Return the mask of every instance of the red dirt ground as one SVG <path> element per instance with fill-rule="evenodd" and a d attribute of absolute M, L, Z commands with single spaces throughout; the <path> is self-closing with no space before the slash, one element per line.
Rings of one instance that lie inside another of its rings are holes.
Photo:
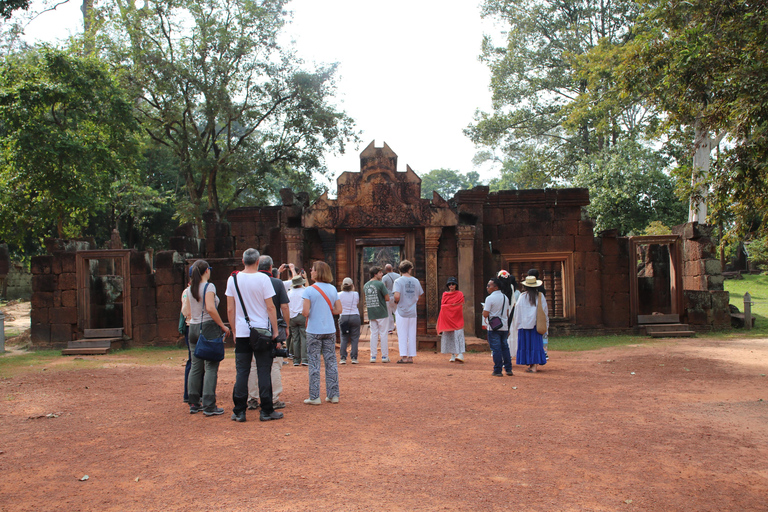
<path fill-rule="evenodd" d="M 0 380 L 0 511 L 24 511 L 352 510 L 707 511 L 768 511 L 768 339 L 734 341 L 692 339 L 578 353 L 551 352 L 551 362 L 536 375 L 517 370 L 514 377 L 493 378 L 489 353 L 468 354 L 466 364 L 449 363 L 445 355 L 421 352 L 413 365 L 363 363 L 340 367 L 341 403 L 306 407 L 307 368 L 284 366 L 284 420 L 262 423 L 252 411 L 243 425 L 229 420 L 235 361 L 230 350 L 219 373 L 219 403 L 228 410 L 224 416 L 190 415 L 181 400 L 182 365 L 149 366 L 120 363 L 119 355 L 105 357 L 102 369 L 38 372 Z"/>

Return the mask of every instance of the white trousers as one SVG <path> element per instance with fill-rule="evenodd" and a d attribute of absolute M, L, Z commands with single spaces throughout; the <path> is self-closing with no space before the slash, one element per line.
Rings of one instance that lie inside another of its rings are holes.
<path fill-rule="evenodd" d="M 283 362 L 283 357 L 277 357 L 273 359 L 271 368 L 272 394 L 273 401 L 278 400 L 283 389 L 281 375 L 281 370 Z M 248 380 L 248 399 L 259 400 L 259 395 L 255 357 L 252 357 L 250 374 Z"/>
<path fill-rule="evenodd" d="M 388 358 L 388 319 L 386 318 L 370 320 L 369 324 L 370 330 L 370 352 L 372 358 L 376 358 L 378 346 L 380 340 L 382 358 Z"/>
<path fill-rule="evenodd" d="M 388 314 L 387 331 L 390 332 L 394 330 L 395 328 L 394 314 L 395 314 L 397 306 L 394 302 L 394 299 L 390 291 L 391 298 L 387 303 Z"/>
<path fill-rule="evenodd" d="M 396 313 L 396 325 L 399 349 L 401 357 L 411 357 L 416 356 L 416 345 L 417 319 L 416 317 L 408 318 L 403 317 L 398 313 Z"/>

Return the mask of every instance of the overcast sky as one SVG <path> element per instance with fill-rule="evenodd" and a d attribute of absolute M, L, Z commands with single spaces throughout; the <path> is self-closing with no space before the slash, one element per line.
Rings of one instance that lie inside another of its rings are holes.
<path fill-rule="evenodd" d="M 398 170 L 404 171 L 406 164 L 419 174 L 438 168 L 450 168 L 466 173 L 476 169 L 486 181 L 494 174 L 490 167 L 475 168 L 471 161 L 475 153 L 474 145 L 463 135 L 463 129 L 472 121 L 475 109 L 490 109 L 489 72 L 478 60 L 483 33 L 495 31 L 494 26 L 480 19 L 480 0 L 472 0 L 447 3 L 443 0 L 390 0 L 383 2 L 359 0 L 292 0 L 287 7 L 293 12 L 293 22 L 286 28 L 285 41 L 294 40 L 298 54 L 309 64 L 339 62 L 339 98 L 342 107 L 356 122 L 363 141 L 358 149 L 350 148 L 344 157 L 328 157 L 328 163 L 335 176 L 343 171 L 359 171 L 359 154 L 373 139 L 379 147 L 385 141 L 398 156 Z M 71 0 L 53 13 L 44 14 L 30 24 L 26 32 L 29 38 L 49 40 L 83 30 L 78 0 Z"/>

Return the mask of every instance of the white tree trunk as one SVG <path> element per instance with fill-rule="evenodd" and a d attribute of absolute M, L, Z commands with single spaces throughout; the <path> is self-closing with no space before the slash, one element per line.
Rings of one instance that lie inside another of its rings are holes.
<path fill-rule="evenodd" d="M 709 186 L 710 157 L 712 149 L 719 141 L 720 137 L 717 137 L 717 141 L 711 138 L 708 131 L 705 130 L 701 122 L 698 118 L 694 125 L 695 137 L 692 176 L 692 186 L 693 192 L 690 199 L 689 210 L 689 222 L 698 222 L 705 225 L 707 218 L 707 198 Z"/>

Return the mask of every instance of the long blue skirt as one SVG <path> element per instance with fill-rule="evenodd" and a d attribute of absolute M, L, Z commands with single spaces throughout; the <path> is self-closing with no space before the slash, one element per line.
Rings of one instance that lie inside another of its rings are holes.
<path fill-rule="evenodd" d="M 535 328 L 530 329 L 518 329 L 518 348 L 516 354 L 516 364 L 521 365 L 530 365 L 532 364 L 545 365 L 547 361 L 543 346 L 543 336 L 537 332 Z"/>

